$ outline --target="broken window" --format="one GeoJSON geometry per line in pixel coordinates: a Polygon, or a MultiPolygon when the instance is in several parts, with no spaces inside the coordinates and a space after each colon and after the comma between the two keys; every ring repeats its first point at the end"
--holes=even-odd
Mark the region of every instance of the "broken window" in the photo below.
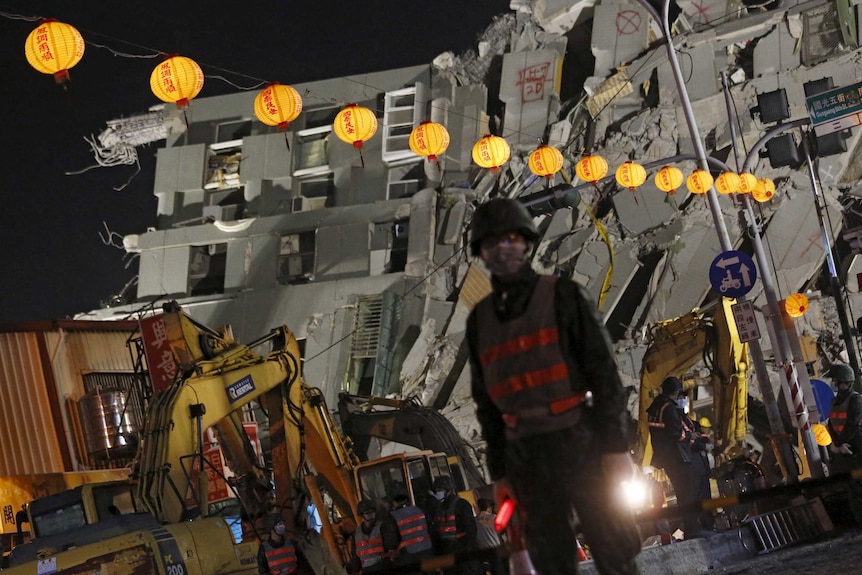
{"type": "Polygon", "coordinates": [[[295,132],[293,156],[294,162],[294,177],[323,174],[329,172],[328,152],[332,129],[332,123],[339,110],[335,107],[305,111],[304,116],[304,128],[295,132]]]}
{"type": "Polygon", "coordinates": [[[189,261],[188,284],[190,296],[224,293],[227,247],[226,243],[201,246],[192,246],[189,261]]]}
{"type": "Polygon", "coordinates": [[[327,207],[331,207],[335,205],[335,187],[333,174],[330,173],[322,177],[315,177],[299,180],[297,184],[298,197],[294,199],[292,207],[292,212],[297,212],[321,209],[327,207]]]}
{"type": "Polygon", "coordinates": [[[359,296],[356,301],[353,329],[344,390],[351,394],[384,396],[391,391],[394,351],[394,332],[400,308],[400,299],[390,291],[382,294],[359,296]]]}
{"type": "Polygon", "coordinates": [[[409,223],[408,218],[396,221],[372,224],[369,248],[369,254],[370,260],[369,265],[370,275],[377,275],[403,272],[406,266],[408,241],[409,223]]]}
{"type": "Polygon", "coordinates": [[[283,235],[280,239],[278,270],[278,282],[285,284],[305,283],[313,279],[315,260],[315,231],[308,231],[299,233],[283,235]]]}

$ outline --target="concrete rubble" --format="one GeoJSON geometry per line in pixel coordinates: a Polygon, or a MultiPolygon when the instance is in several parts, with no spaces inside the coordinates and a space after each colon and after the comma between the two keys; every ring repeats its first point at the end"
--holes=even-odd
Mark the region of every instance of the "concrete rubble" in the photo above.
{"type": "MultiPolygon", "coordinates": [[[[615,341],[623,378],[636,396],[649,325],[683,315],[716,299],[707,279],[710,263],[721,250],[712,215],[704,198],[689,193],[683,184],[673,195],[658,191],[651,177],[637,190],[624,189],[613,180],[613,169],[627,160],[655,166],[672,163],[688,174],[695,166],[694,149],[658,27],[639,4],[621,1],[511,0],[511,12],[495,19],[479,38],[475,49],[460,55],[442,54],[432,62],[431,120],[446,121],[454,143],[439,167],[424,165],[428,184],[444,182],[436,194],[423,189],[404,208],[415,231],[420,220],[431,231],[418,252],[411,247],[404,274],[422,286],[407,298],[420,317],[401,353],[398,393],[438,407],[481,449],[470,397],[463,342],[465,319],[472,304],[490,288],[478,265],[460,251],[475,203],[496,194],[527,199],[563,182],[559,174],[552,183],[531,175],[526,157],[537,146],[537,133],[562,150],[575,192],[535,218],[543,235],[533,262],[536,269],[576,278],[599,301],[607,275],[612,271],[600,310],[615,341]],[[502,133],[512,146],[512,159],[497,172],[477,173],[470,163],[472,118],[479,118],[480,131],[502,133]],[[574,175],[574,163],[588,152],[604,156],[612,171],[595,185],[584,185],[574,175]],[[461,182],[448,174],[464,175],[461,182]]],[[[674,41],[706,154],[736,171],[747,170],[776,182],[776,197],[756,209],[780,297],[812,289],[812,308],[797,324],[797,331],[821,343],[818,368],[841,357],[840,332],[832,300],[820,296],[824,255],[811,184],[804,161],[775,168],[753,148],[772,126],[749,112],[758,105],[758,95],[781,89],[786,92],[791,121],[807,117],[804,83],[829,78],[837,88],[855,83],[862,75],[855,20],[828,2],[789,2],[751,6],[727,0],[678,1],[683,13],[674,26],[674,41]],[[727,74],[734,117],[728,118],[720,75],[727,74]],[[737,124],[738,140],[731,141],[730,119],[737,124]]],[[[843,230],[862,226],[859,198],[859,129],[844,133],[847,151],[817,159],[820,190],[828,210],[826,224],[834,240],[843,230]]],[[[285,319],[324,353],[352,303],[303,321],[303,310],[291,310],[285,319]]],[[[722,195],[720,204],[733,244],[743,250],[750,243],[738,200],[722,195]]],[[[353,217],[333,210],[337,214],[305,218],[321,226],[353,217]]],[[[337,387],[342,382],[327,368],[310,373],[337,387]]],[[[846,243],[838,242],[845,271],[853,259],[846,243]]],[[[348,272],[343,253],[331,253],[332,266],[348,272]]],[[[766,303],[759,282],[749,297],[759,307],[766,303]]],[[[320,298],[341,299],[339,287],[322,289],[320,298]]],[[[858,305],[859,286],[850,286],[850,306],[858,305]]],[[[282,295],[261,296],[276,308],[282,295]]],[[[763,339],[767,361],[772,361],[767,338],[763,339]]],[[[798,146],[801,130],[788,131],[798,146]]],[[[143,235],[141,246],[156,246],[143,235]]],[[[632,399],[632,414],[637,417],[637,400],[632,399]]]]}

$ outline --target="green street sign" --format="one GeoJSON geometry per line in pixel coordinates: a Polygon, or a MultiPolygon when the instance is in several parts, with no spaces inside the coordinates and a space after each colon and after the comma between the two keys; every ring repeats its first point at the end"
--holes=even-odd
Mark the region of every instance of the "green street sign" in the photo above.
{"type": "Polygon", "coordinates": [[[833,121],[845,116],[853,115],[862,111],[862,82],[848,86],[832,89],[806,98],[806,104],[813,126],[820,124],[833,121]]]}

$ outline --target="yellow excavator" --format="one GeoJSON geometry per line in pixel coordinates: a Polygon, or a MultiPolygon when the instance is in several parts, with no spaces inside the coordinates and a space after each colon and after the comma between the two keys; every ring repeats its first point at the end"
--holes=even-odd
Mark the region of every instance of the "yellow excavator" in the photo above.
{"type": "Polygon", "coordinates": [[[212,427],[234,475],[230,482],[244,517],[260,526],[275,505],[316,574],[343,574],[350,555],[350,535],[358,523],[357,501],[363,497],[378,501],[402,489],[416,502],[430,490],[434,477],[452,474],[446,454],[423,451],[393,455],[361,463],[352,452],[350,440],[335,427],[320,391],[307,385],[300,377],[300,355],[296,337],[284,326],[245,346],[235,341],[228,326],[216,331],[201,325],[172,302],[163,309],[164,332],[176,364],[176,376],[168,388],[156,394],[148,406],[131,482],[89,484],[33,501],[28,508],[32,542],[16,547],[9,556],[9,574],[122,575],[233,575],[257,573],[256,558],[259,540],[253,531],[239,539],[226,521],[208,501],[208,472],[214,465],[204,457],[204,433],[212,427]],[[242,408],[255,400],[268,415],[272,456],[272,479],[259,467],[242,423],[242,408]],[[307,529],[303,516],[308,501],[314,501],[322,525],[319,532],[307,529]],[[267,346],[266,354],[254,351],[267,346]]]}
{"type": "MultiPolygon", "coordinates": [[[[744,441],[747,432],[748,376],[751,364],[748,359],[747,344],[741,342],[731,313],[731,305],[736,301],[724,297],[711,317],[698,309],[678,318],[657,324],[651,332],[651,341],[642,362],[638,426],[638,453],[644,466],[650,464],[652,456],[646,410],[660,391],[662,381],[669,376],[683,377],[689,369],[701,362],[708,364],[710,392],[713,400],[710,409],[715,437],[725,447],[738,445],[744,441]]],[[[690,389],[690,382],[685,382],[686,388],[690,389]]]]}

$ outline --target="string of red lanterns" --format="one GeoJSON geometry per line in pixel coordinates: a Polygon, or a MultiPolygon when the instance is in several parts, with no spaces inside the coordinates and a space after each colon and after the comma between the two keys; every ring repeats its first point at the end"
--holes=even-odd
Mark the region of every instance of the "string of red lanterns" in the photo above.
{"type": "MultiPolygon", "coordinates": [[[[25,40],[25,56],[29,64],[39,72],[52,75],[59,84],[69,80],[69,72],[83,57],[85,43],[79,31],[71,25],[52,19],[43,19],[25,40]]],[[[193,59],[171,54],[152,71],[150,79],[151,90],[158,99],[183,109],[201,92],[205,75],[193,59]]],[[[758,203],[773,199],[776,190],[774,182],[767,178],[758,178],[749,173],[722,172],[715,181],[709,171],[698,169],[684,181],[692,194],[704,194],[714,185],[720,194],[750,193],[758,203]]],[[[254,114],[263,124],[276,127],[284,132],[302,111],[302,98],[293,87],[275,82],[270,84],[255,97],[254,114]]],[[[338,138],[357,149],[364,166],[361,149],[364,143],[376,134],[378,123],[375,113],[368,108],[349,103],[337,115],[333,123],[333,131],[338,138]]],[[[409,147],[417,155],[433,161],[448,148],[450,137],[444,125],[433,122],[422,122],[410,134],[409,147]]],[[[496,171],[511,157],[511,148],[504,138],[487,134],[473,145],[472,158],[479,167],[496,171]]],[[[550,179],[563,168],[563,154],[553,146],[541,145],[529,155],[528,165],[533,174],[550,179]]],[[[608,174],[608,164],[600,155],[588,154],[576,163],[575,170],[579,178],[594,185],[608,174]]],[[[633,161],[627,161],[615,170],[615,181],[633,192],[646,181],[646,169],[633,161]]],[[[654,182],[657,188],[672,195],[682,184],[684,178],[680,169],[665,165],[655,175],[654,182]]]]}

